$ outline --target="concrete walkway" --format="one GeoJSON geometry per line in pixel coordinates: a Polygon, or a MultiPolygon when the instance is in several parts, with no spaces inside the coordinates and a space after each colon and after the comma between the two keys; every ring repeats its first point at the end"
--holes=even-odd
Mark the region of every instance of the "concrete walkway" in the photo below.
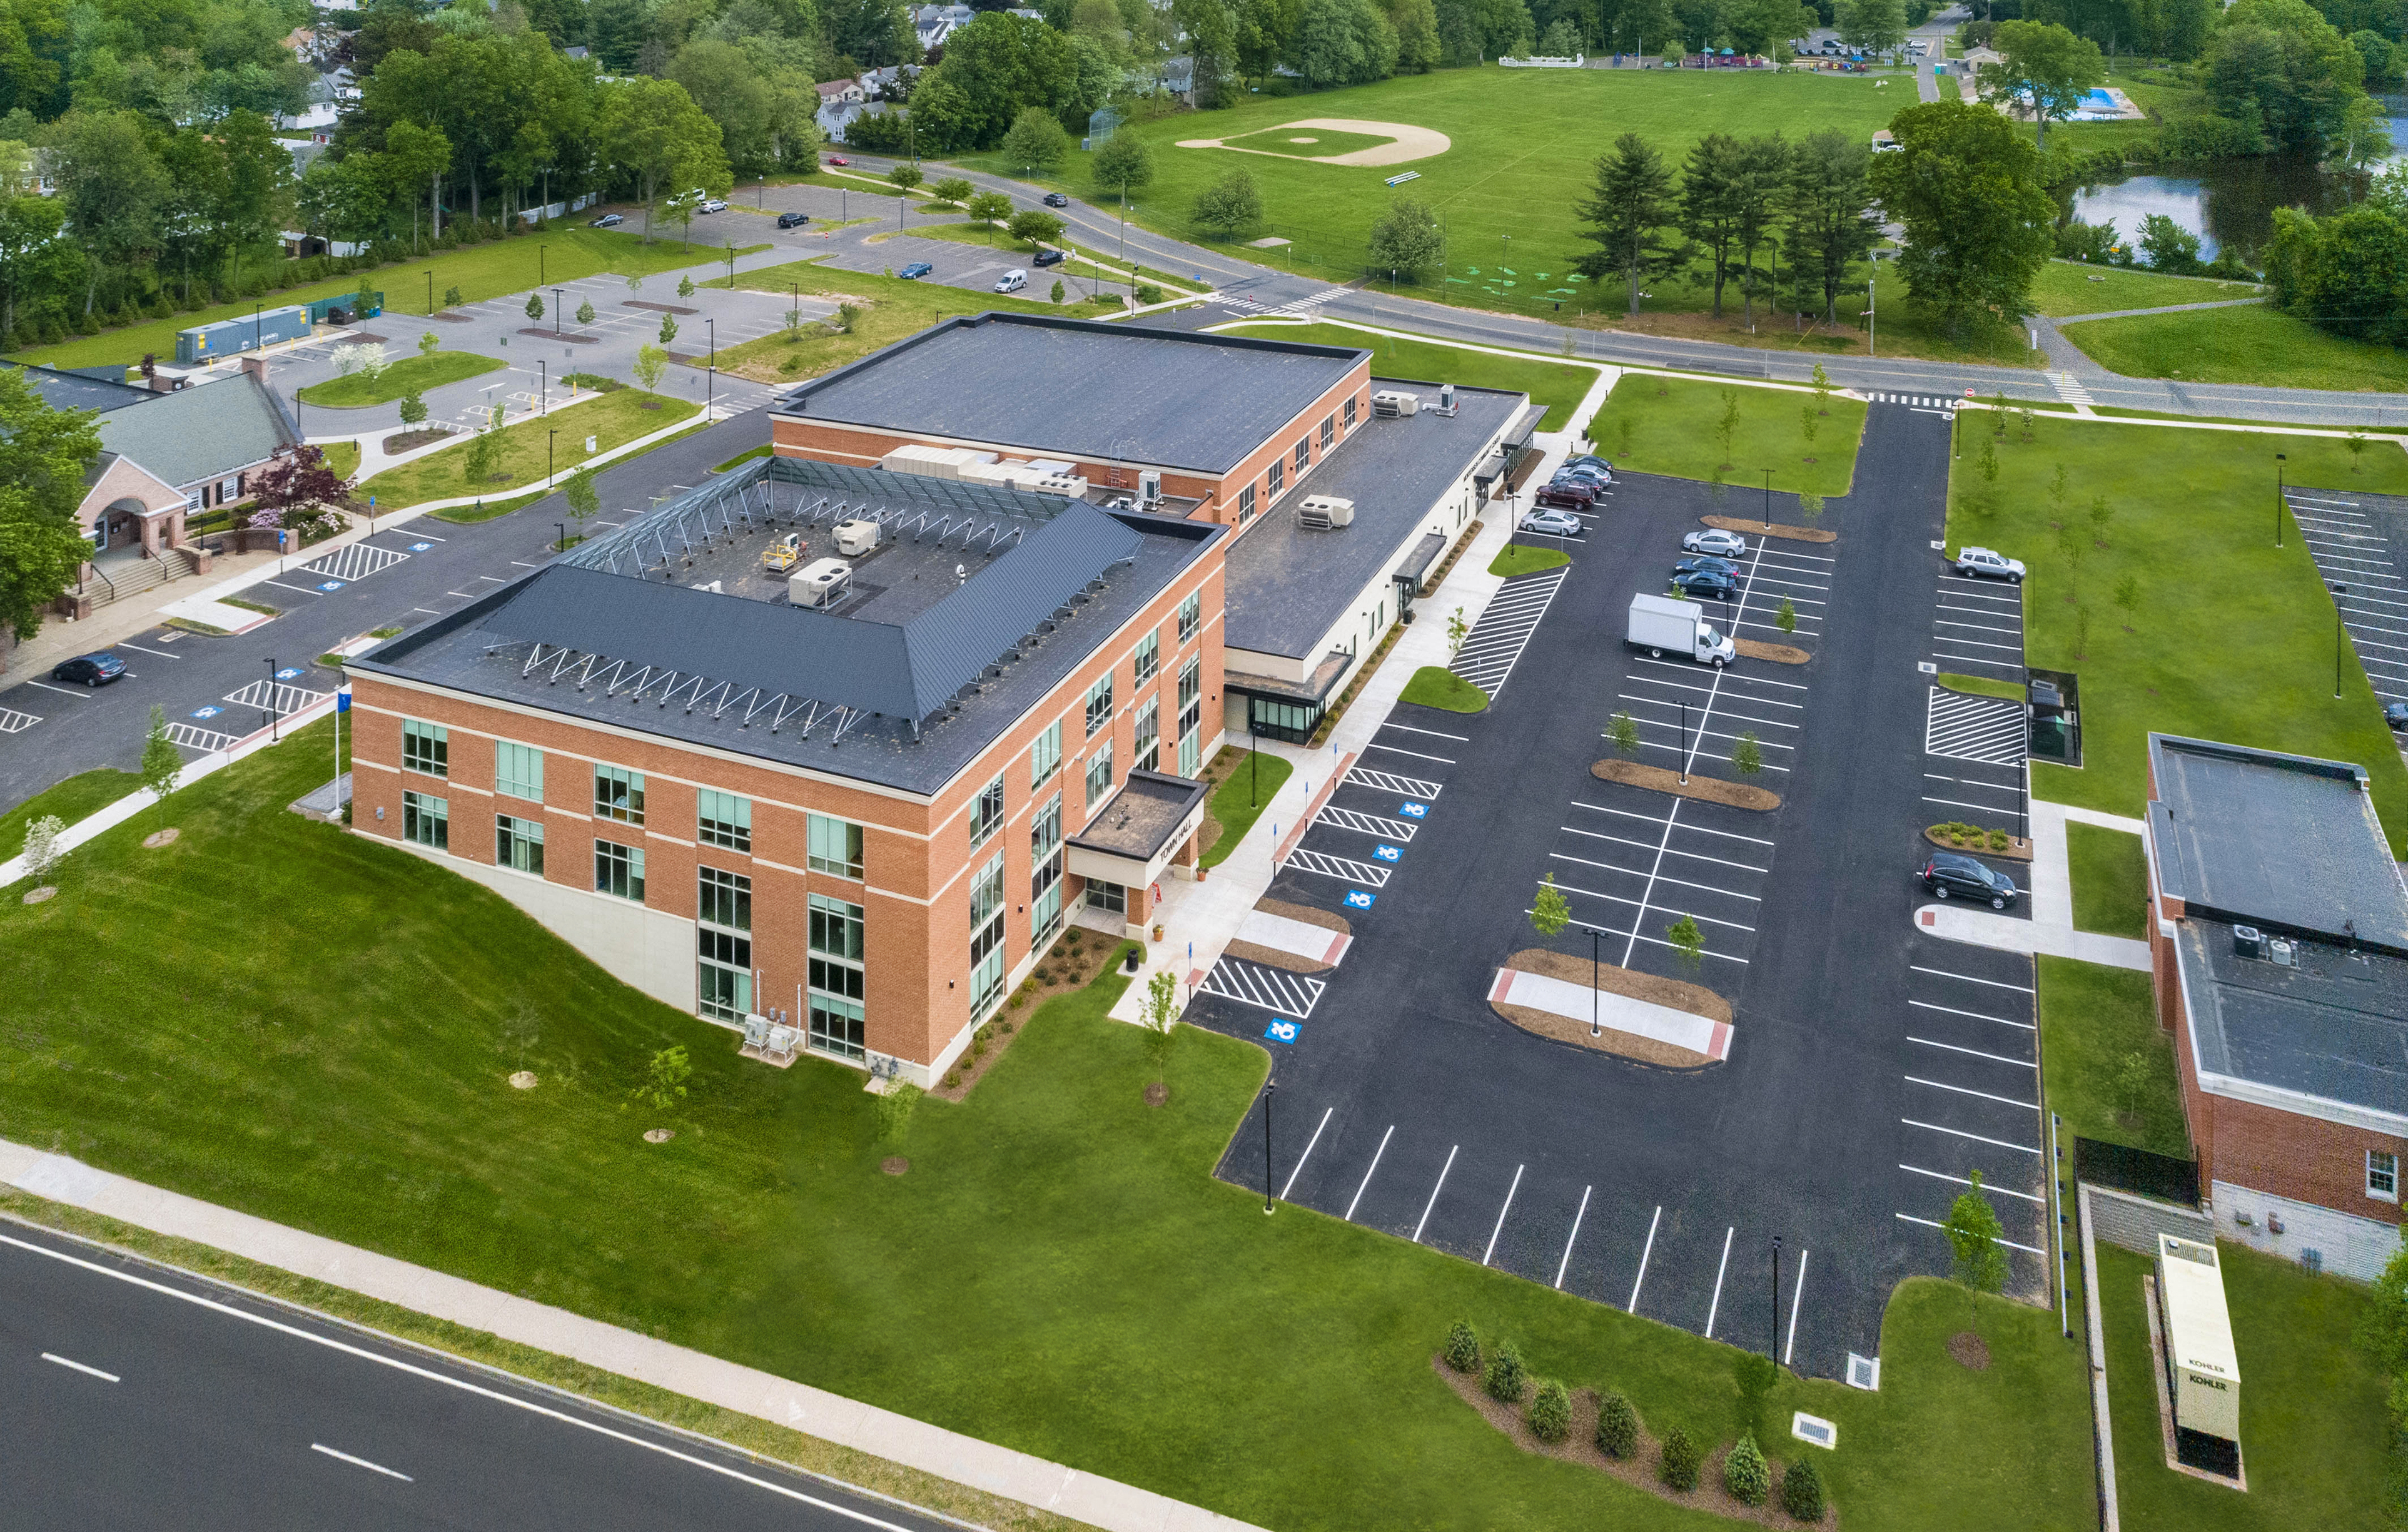
{"type": "Polygon", "coordinates": [[[2036,799],[2028,807],[2033,856],[2028,874],[2030,919],[2024,920],[1949,903],[1925,904],[1914,914],[1917,929],[1928,935],[2008,952],[2063,956],[2110,966],[2146,971],[2151,967],[2148,942],[2075,929],[2066,824],[2076,822],[2143,836],[2146,825],[2140,820],[2036,799]]]}
{"type": "Polygon", "coordinates": [[[2251,306],[2263,306],[2270,301],[2266,294],[2252,297],[2172,305],[2077,315],[2060,316],[2056,322],[2058,325],[2088,322],[2099,321],[2251,306]]]}
{"type": "Polygon", "coordinates": [[[0,1139],[0,1181],[30,1194],[164,1235],[182,1238],[763,1420],[1114,1532],[1247,1532],[1248,1525],[1129,1485],[1098,1477],[542,1304],[111,1174],[64,1157],[0,1139]]]}

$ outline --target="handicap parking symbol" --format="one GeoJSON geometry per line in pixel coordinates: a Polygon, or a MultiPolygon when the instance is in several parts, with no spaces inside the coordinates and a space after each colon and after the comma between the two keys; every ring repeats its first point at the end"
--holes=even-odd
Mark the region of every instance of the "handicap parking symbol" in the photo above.
{"type": "Polygon", "coordinates": [[[333,592],[340,590],[345,585],[344,581],[329,580],[319,583],[318,589],[324,592],[333,592]]]}
{"type": "Polygon", "coordinates": [[[1283,1019],[1275,1019],[1268,1026],[1264,1035],[1267,1039],[1291,1044],[1296,1042],[1301,1031],[1298,1024],[1283,1019]]]}
{"type": "Polygon", "coordinates": [[[1417,802],[1406,802],[1400,806],[1398,812],[1405,817],[1415,819],[1424,819],[1429,809],[1427,804],[1417,802]]]}
{"type": "Polygon", "coordinates": [[[414,552],[423,552],[430,550],[431,544],[424,542],[418,542],[410,545],[410,551],[414,552]]]}
{"type": "Polygon", "coordinates": [[[1369,892],[1359,890],[1349,890],[1344,896],[1344,901],[1348,907],[1359,909],[1369,909],[1373,904],[1375,895],[1369,892]]]}
{"type": "Polygon", "coordinates": [[[292,680],[300,677],[303,673],[300,668],[288,666],[275,671],[276,678],[280,680],[292,680]]]}
{"type": "Polygon", "coordinates": [[[1400,860],[1401,852],[1400,848],[1384,844],[1375,846],[1373,850],[1374,856],[1381,861],[1393,864],[1400,860]]]}
{"type": "Polygon", "coordinates": [[[191,716],[197,719],[208,719],[217,716],[222,709],[216,706],[212,705],[202,708],[192,712],[191,716]]]}

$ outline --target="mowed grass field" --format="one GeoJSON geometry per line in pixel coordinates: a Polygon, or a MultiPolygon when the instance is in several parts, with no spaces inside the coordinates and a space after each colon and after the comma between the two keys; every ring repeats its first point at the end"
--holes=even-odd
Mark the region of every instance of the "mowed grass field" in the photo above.
{"type": "Polygon", "coordinates": [[[1806,437],[1806,416],[1818,403],[1812,394],[1628,373],[1621,378],[1588,428],[1598,450],[1619,468],[1704,480],[1720,477],[1736,491],[1765,489],[1784,492],[1840,495],[1847,494],[1868,406],[1834,393],[1813,415],[1813,440],[1806,437]],[[1739,404],[1727,457],[1720,431],[1731,398],[1739,404]]]}
{"type": "Polygon", "coordinates": [[[2172,276],[2140,269],[2053,260],[2044,265],[2032,289],[2032,300],[2039,314],[2055,318],[2192,304],[2243,300],[2263,294],[2257,284],[2206,278],[2172,276]]]}
{"type": "Polygon", "coordinates": [[[2266,306],[2247,306],[2101,320],[2063,325],[2060,334],[2100,364],[2128,377],[2327,390],[2391,392],[2408,389],[2408,350],[2341,336],[2266,306]]]}

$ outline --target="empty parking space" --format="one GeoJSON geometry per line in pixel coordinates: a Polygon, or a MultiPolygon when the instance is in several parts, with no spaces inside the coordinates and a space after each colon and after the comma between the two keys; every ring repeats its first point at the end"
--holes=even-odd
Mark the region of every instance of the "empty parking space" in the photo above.
{"type": "Polygon", "coordinates": [[[1576,926],[1604,935],[1606,961],[1708,983],[1729,982],[1753,950],[1765,887],[1775,846],[1763,815],[1598,780],[1597,790],[1567,805],[1566,819],[1544,870],[1567,899],[1576,926]],[[1690,972],[1667,933],[1684,918],[1695,922],[1704,941],[1699,964],[1710,972],[1690,972]]]}
{"type": "Polygon", "coordinates": [[[2023,678],[2023,611],[2020,587],[1947,574],[1937,581],[1932,651],[1939,669],[2020,681],[2023,678]]]}
{"type": "Polygon", "coordinates": [[[1733,637],[1811,646],[1821,637],[1827,620],[1836,559],[1795,551],[1790,547],[1759,540],[1746,565],[1748,577],[1742,598],[1726,616],[1733,637]]]}
{"type": "Polygon", "coordinates": [[[1701,761],[1730,766],[1743,736],[1752,736],[1757,744],[1762,771],[1778,776],[1788,772],[1806,717],[1807,685],[1765,672],[1793,669],[1767,665],[1755,669],[1727,668],[1719,672],[1681,659],[1659,659],[1636,655],[1615,694],[1615,712],[1627,715],[1638,733],[1638,761],[1651,765],[1693,770],[1701,761]]]}
{"type": "Polygon", "coordinates": [[[2038,1281],[2046,1243],[2044,1138],[2040,1103],[2032,965],[2027,957],[1927,940],[1916,945],[1901,1012],[1895,1019],[1902,1047],[1894,1094],[1898,1105],[1899,1165],[1894,1218],[1940,1240],[1939,1227],[1977,1170],[2002,1225],[2002,1242],[2018,1256],[2017,1277],[2038,1281]]]}

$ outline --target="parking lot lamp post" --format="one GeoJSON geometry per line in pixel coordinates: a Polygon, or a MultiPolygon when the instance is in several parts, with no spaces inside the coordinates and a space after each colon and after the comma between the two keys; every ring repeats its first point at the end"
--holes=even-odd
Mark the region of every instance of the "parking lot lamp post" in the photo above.
{"type": "Polygon", "coordinates": [[[276,742],[278,736],[278,716],[275,707],[275,697],[277,661],[271,656],[265,661],[268,673],[264,709],[268,715],[271,733],[271,743],[276,742]]]}
{"type": "Polygon", "coordinates": [[[2335,646],[2334,697],[2338,700],[2342,696],[2344,659],[2344,633],[2340,598],[2348,594],[2349,587],[2344,583],[2336,583],[2331,588],[2335,600],[2335,646]]]}
{"type": "Polygon", "coordinates": [[[1764,509],[1763,523],[1768,532],[1770,526],[1770,480],[1772,470],[1768,468],[1760,470],[1764,476],[1764,509]]]}
{"type": "Polygon", "coordinates": [[[558,546],[559,551],[566,551],[568,547],[566,535],[566,522],[555,523],[560,536],[558,546]]]}
{"type": "Polygon", "coordinates": [[[715,408],[715,364],[707,372],[707,394],[705,422],[709,423],[712,418],[712,412],[715,408]]]}
{"type": "Polygon", "coordinates": [[[715,367],[715,318],[706,318],[710,364],[715,367]]]}
{"type": "Polygon", "coordinates": [[[1869,356],[1877,356],[1877,324],[1875,293],[1875,267],[1869,266],[1867,316],[1869,337],[1869,356]]]}
{"type": "Polygon", "coordinates": [[[1271,1126],[1272,1099],[1277,1083],[1273,1081],[1266,1083],[1264,1099],[1266,1188],[1265,1213],[1269,1216],[1273,1211],[1272,1187],[1271,1126]]]}
{"type": "Polygon", "coordinates": [[[2284,544],[2283,512],[2286,500],[2286,490],[2284,482],[2286,453],[2277,452],[2275,456],[2278,479],[2278,496],[2275,509],[2274,527],[2276,534],[2276,544],[2279,549],[2284,544]]]}
{"type": "Polygon", "coordinates": [[[1591,926],[1593,954],[1592,1017],[1592,1038],[1601,1036],[1601,1020],[1599,1014],[1599,992],[1601,988],[1601,960],[1599,944],[1601,940],[1601,932],[1598,927],[1591,926]]]}
{"type": "Polygon", "coordinates": [[[1780,1274],[1781,1244],[1780,1236],[1774,1235],[1771,1241],[1772,1269],[1772,1322],[1768,1349],[1768,1359],[1774,1364],[1777,1374],[1780,1319],[1780,1274]]]}
{"type": "Polygon", "coordinates": [[[548,413],[548,361],[539,358],[539,398],[538,414],[548,413]]]}
{"type": "Polygon", "coordinates": [[[1679,704],[1681,710],[1681,723],[1679,747],[1681,758],[1679,781],[1684,785],[1687,783],[1686,767],[1688,753],[1687,703],[1683,699],[1679,704]]]}
{"type": "Polygon", "coordinates": [[[555,322],[555,336],[561,336],[562,316],[561,311],[563,290],[556,287],[553,290],[555,294],[554,312],[555,322]]]}

